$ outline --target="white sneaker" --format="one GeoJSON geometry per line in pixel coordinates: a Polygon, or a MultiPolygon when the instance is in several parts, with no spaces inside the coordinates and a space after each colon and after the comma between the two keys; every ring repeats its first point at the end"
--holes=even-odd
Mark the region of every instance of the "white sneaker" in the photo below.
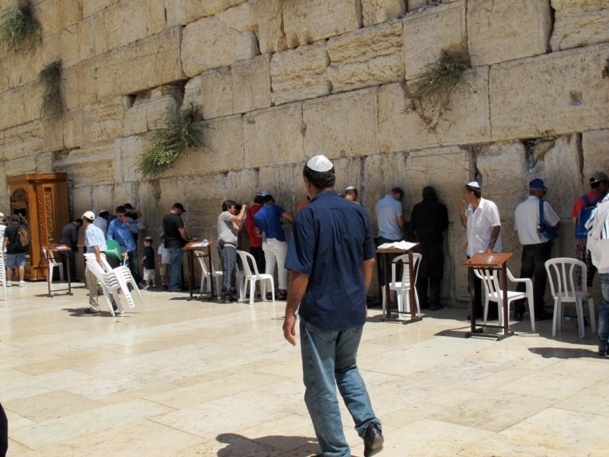
{"type": "Polygon", "coordinates": [[[25,287],[25,281],[20,281],[19,283],[19,287],[25,287]]]}
{"type": "Polygon", "coordinates": [[[12,287],[12,283],[9,281],[6,282],[6,287],[12,287]]]}

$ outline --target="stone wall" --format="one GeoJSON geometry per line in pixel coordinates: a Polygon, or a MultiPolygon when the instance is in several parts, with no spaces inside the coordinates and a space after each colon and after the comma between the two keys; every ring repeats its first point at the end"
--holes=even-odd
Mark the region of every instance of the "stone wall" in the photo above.
{"type": "MultiPolygon", "coordinates": [[[[40,43],[11,53],[0,48],[0,211],[8,207],[6,177],[29,172],[65,171],[69,175],[71,214],[111,207],[129,201],[142,209],[147,233],[158,236],[162,216],[174,201],[182,201],[189,210],[185,215],[189,232],[202,238],[215,238],[215,222],[224,198],[250,202],[258,189],[273,193],[278,203],[291,211],[306,198],[300,169],[308,158],[322,152],[336,161],[338,191],[355,184],[376,228],[374,205],[395,184],[408,190],[404,202],[406,220],[424,185],[433,185],[449,210],[450,224],[445,243],[447,257],[443,295],[446,300],[466,299],[464,260],[466,239],[457,213],[463,184],[480,176],[485,196],[497,202],[502,216],[505,250],[517,253],[520,246],[513,230],[513,209],[525,197],[527,181],[539,176],[549,184],[548,198],[564,224],[554,254],[572,256],[571,205],[586,189],[587,178],[597,170],[609,171],[609,78],[601,77],[609,56],[609,8],[604,0],[443,0],[286,0],[282,10],[276,0],[34,0],[36,14],[43,27],[40,43]],[[411,90],[416,79],[448,49],[467,51],[472,65],[450,95],[451,105],[432,132],[412,106],[411,90]],[[197,126],[202,145],[183,153],[170,169],[155,179],[144,179],[136,169],[137,160],[169,118],[192,104],[200,105],[203,119],[197,126]],[[62,59],[62,93],[65,112],[58,122],[40,118],[42,88],[37,75],[47,63],[62,59]]],[[[18,0],[0,0],[0,10],[16,4],[18,0]]],[[[518,254],[510,262],[510,269],[519,272],[518,254]]]]}

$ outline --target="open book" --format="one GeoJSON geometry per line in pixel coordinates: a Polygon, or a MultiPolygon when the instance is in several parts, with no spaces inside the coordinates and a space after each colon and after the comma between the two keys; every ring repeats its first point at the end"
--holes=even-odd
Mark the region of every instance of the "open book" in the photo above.
{"type": "Polygon", "coordinates": [[[378,246],[378,250],[391,249],[397,249],[407,251],[413,248],[418,243],[413,243],[405,241],[398,241],[400,242],[385,243],[381,245],[378,246]]]}

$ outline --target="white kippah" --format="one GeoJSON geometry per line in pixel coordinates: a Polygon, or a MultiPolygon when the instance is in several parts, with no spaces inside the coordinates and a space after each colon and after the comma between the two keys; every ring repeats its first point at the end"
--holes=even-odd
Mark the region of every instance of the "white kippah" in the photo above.
{"type": "Polygon", "coordinates": [[[330,171],[333,167],[332,163],[326,156],[322,155],[318,155],[311,158],[307,163],[307,167],[314,171],[321,172],[325,172],[330,171]]]}
{"type": "Polygon", "coordinates": [[[357,189],[353,186],[348,186],[346,189],[346,191],[353,190],[357,189]]]}
{"type": "Polygon", "coordinates": [[[467,187],[468,187],[480,189],[480,186],[478,182],[474,181],[473,181],[469,183],[468,182],[467,187]]]}

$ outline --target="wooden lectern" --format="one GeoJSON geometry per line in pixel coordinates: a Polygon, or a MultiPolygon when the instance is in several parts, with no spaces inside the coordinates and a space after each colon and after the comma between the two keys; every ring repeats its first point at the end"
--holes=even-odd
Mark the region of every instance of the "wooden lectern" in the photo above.
{"type": "Polygon", "coordinates": [[[36,281],[45,279],[47,274],[47,263],[42,251],[42,247],[59,243],[62,228],[69,223],[67,185],[67,173],[35,173],[10,177],[6,179],[10,192],[10,214],[19,214],[26,220],[31,239],[29,247],[29,254],[26,258],[25,277],[29,280],[36,281]]]}

